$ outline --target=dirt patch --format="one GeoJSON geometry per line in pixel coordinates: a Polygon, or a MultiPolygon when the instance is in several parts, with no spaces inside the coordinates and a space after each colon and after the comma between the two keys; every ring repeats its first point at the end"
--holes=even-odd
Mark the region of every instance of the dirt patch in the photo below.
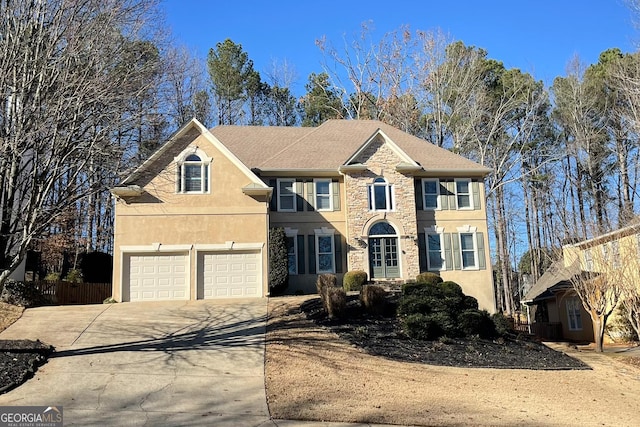
{"type": "Polygon", "coordinates": [[[300,310],[300,305],[311,297],[272,298],[269,302],[269,319],[267,332],[266,373],[267,397],[272,418],[410,425],[635,425],[637,418],[637,403],[640,398],[640,370],[600,354],[559,345],[552,347],[590,366],[592,370],[535,370],[449,367],[417,362],[405,362],[370,354],[340,336],[328,327],[313,322],[300,310]]]}
{"type": "MultiPolygon", "coordinates": [[[[4,393],[14,388],[23,383],[33,375],[37,368],[46,362],[48,356],[54,349],[38,341],[26,340],[0,340],[0,394],[4,393]]],[[[22,307],[0,302],[0,332],[4,330],[20,318],[24,310],[22,307]]]]}

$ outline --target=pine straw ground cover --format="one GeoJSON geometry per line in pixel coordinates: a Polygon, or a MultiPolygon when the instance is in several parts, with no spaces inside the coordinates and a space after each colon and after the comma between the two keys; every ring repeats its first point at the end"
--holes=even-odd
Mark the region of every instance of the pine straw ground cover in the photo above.
{"type": "MultiPolygon", "coordinates": [[[[48,355],[52,352],[52,348],[38,341],[26,340],[0,340],[0,394],[4,393],[12,389],[21,384],[30,378],[38,367],[46,362],[48,355]]],[[[0,332],[7,328],[17,320],[22,314],[25,308],[1,302],[0,303],[0,332]]]]}
{"type": "Polygon", "coordinates": [[[634,425],[637,421],[637,403],[640,398],[640,369],[588,350],[553,344],[555,351],[529,343],[518,346],[499,342],[491,344],[479,341],[443,340],[431,344],[414,342],[403,338],[392,320],[329,322],[318,313],[316,297],[270,298],[265,367],[268,403],[272,418],[329,421],[415,425],[634,425]]]}

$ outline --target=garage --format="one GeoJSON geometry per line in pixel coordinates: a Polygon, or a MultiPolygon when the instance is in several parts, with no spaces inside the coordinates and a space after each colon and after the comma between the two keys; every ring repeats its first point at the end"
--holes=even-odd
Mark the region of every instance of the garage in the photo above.
{"type": "Polygon", "coordinates": [[[198,297],[206,299],[219,298],[261,297],[261,251],[221,251],[219,252],[204,252],[198,254],[198,291],[198,297]]]}
{"type": "Polygon", "coordinates": [[[188,300],[189,296],[188,263],[189,258],[186,253],[168,253],[166,254],[133,254],[125,256],[125,265],[128,264],[129,281],[127,290],[127,280],[124,281],[124,295],[129,294],[128,301],[188,300]]]}

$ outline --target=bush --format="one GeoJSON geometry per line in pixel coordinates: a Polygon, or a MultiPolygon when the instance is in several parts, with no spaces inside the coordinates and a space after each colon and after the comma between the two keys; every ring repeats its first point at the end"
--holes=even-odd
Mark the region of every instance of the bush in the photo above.
{"type": "Polygon", "coordinates": [[[284,228],[280,227],[276,227],[269,230],[269,284],[270,294],[277,295],[283,294],[288,285],[289,274],[288,261],[288,253],[284,228]]]}
{"type": "Polygon", "coordinates": [[[348,272],[344,274],[343,281],[343,287],[345,292],[354,291],[360,291],[365,283],[367,282],[368,276],[366,272],[362,270],[353,270],[348,272]]]}
{"type": "Polygon", "coordinates": [[[432,340],[445,336],[451,338],[479,335],[484,338],[489,338],[496,335],[496,328],[488,312],[478,310],[478,304],[475,298],[465,295],[457,283],[449,281],[445,282],[441,281],[436,283],[418,283],[405,286],[403,290],[403,295],[400,301],[397,312],[400,317],[403,329],[408,336],[415,338],[432,340]]]}
{"type": "Polygon", "coordinates": [[[443,332],[437,322],[436,322],[428,315],[418,313],[407,316],[403,320],[403,329],[407,336],[413,339],[424,340],[433,340],[443,335],[443,332]]]}
{"type": "Polygon", "coordinates": [[[31,284],[7,279],[0,295],[0,301],[10,304],[26,307],[33,307],[48,304],[47,300],[40,290],[31,284]]]}
{"type": "Polygon", "coordinates": [[[346,315],[347,300],[345,291],[341,288],[333,287],[325,287],[324,292],[325,298],[323,299],[326,305],[325,308],[330,319],[331,318],[342,318],[346,315]]]}
{"type": "Polygon", "coordinates": [[[367,285],[363,286],[359,296],[360,302],[367,312],[374,314],[380,314],[384,313],[386,306],[386,298],[387,292],[383,287],[376,285],[367,285]]]}
{"type": "Polygon", "coordinates": [[[423,272],[416,276],[416,282],[420,284],[428,284],[435,285],[439,283],[443,282],[443,280],[438,274],[431,272],[423,272]]]}
{"type": "Polygon", "coordinates": [[[513,327],[512,329],[513,323],[502,313],[496,313],[491,316],[492,323],[493,322],[496,333],[501,336],[505,336],[509,334],[513,333],[513,327]]]}
{"type": "Polygon", "coordinates": [[[55,282],[60,281],[61,277],[61,274],[57,272],[51,272],[46,275],[44,279],[46,281],[55,282]]]}
{"type": "Polygon", "coordinates": [[[73,269],[68,272],[68,273],[64,280],[65,281],[73,283],[82,283],[83,281],[83,276],[81,271],[77,269],[73,269]]]}
{"type": "Polygon", "coordinates": [[[337,277],[333,274],[326,273],[319,275],[316,282],[316,286],[318,294],[322,296],[324,289],[328,287],[337,287],[337,277]]]}

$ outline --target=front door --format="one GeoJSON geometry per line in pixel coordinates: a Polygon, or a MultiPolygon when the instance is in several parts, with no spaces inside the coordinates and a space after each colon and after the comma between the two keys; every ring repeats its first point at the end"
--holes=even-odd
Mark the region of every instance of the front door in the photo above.
{"type": "Polygon", "coordinates": [[[395,229],[389,224],[385,222],[379,222],[372,227],[369,233],[369,256],[371,279],[382,279],[399,278],[400,276],[398,257],[398,240],[395,229]]]}

